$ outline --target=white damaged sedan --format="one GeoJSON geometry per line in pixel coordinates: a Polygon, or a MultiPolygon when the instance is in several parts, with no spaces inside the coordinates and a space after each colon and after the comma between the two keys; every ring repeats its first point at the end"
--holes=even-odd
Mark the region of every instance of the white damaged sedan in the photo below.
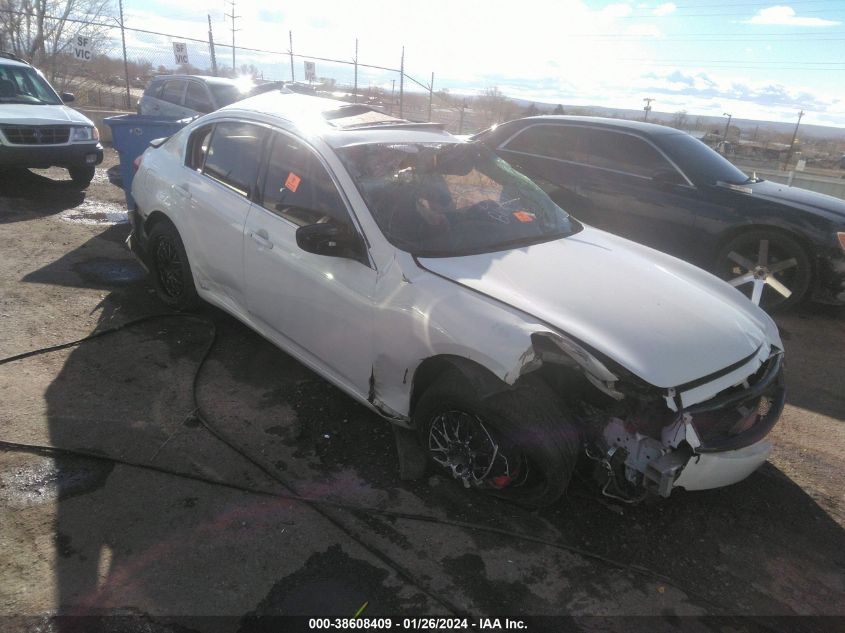
{"type": "Polygon", "coordinates": [[[151,272],[160,299],[173,308],[190,310],[202,299],[224,309],[393,424],[405,473],[416,470],[407,438],[413,437],[433,465],[463,483],[533,507],[552,503],[565,490],[577,461],[592,464],[605,495],[634,500],[651,493],[668,497],[675,487],[697,490],[729,485],[745,478],[765,461],[772,446],[765,438],[783,409],[782,346],[774,321],[731,286],[690,264],[580,223],[557,206],[532,182],[481,145],[462,141],[434,125],[409,123],[360,106],[293,94],[267,93],[204,116],[144,153],[131,191],[137,203],[130,244],[151,272]]]}

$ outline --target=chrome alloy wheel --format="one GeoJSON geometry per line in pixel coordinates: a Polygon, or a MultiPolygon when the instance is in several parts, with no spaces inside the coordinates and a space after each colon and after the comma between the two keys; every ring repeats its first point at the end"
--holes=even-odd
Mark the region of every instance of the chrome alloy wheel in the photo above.
{"type": "Polygon", "coordinates": [[[778,278],[783,276],[784,272],[799,265],[795,257],[780,260],[769,256],[769,240],[763,239],[758,243],[757,262],[753,262],[747,257],[735,251],[731,251],[727,256],[736,266],[731,267],[733,274],[741,273],[737,276],[727,281],[734,287],[739,287],[752,283],[750,299],[755,305],[759,305],[766,285],[767,285],[787,300],[792,294],[792,290],[778,278]]]}
{"type": "Polygon", "coordinates": [[[528,471],[524,458],[512,455],[508,456],[501,444],[482,421],[477,416],[461,411],[450,410],[439,414],[431,424],[428,437],[428,449],[434,461],[452,474],[455,479],[461,480],[465,487],[484,487],[500,489],[523,480],[528,471]]]}

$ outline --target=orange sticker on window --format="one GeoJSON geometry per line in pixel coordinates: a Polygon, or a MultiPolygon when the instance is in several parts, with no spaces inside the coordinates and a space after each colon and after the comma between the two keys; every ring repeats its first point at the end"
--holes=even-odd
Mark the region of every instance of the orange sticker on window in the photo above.
{"type": "Polygon", "coordinates": [[[301,181],[301,178],[293,172],[289,172],[289,174],[285,182],[285,188],[295,193],[301,181]]]}
{"type": "Polygon", "coordinates": [[[524,223],[533,222],[535,219],[535,215],[531,213],[527,212],[523,210],[520,210],[513,213],[513,216],[519,221],[524,223]]]}

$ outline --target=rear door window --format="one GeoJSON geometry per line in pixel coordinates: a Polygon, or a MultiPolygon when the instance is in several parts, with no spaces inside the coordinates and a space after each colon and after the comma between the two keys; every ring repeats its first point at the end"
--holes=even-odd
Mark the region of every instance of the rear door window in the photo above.
{"type": "Polygon", "coordinates": [[[151,82],[144,92],[144,95],[149,97],[158,98],[160,97],[161,90],[165,82],[158,81],[154,81],[156,82],[151,82]]]}
{"type": "Polygon", "coordinates": [[[330,175],[317,156],[308,146],[294,138],[281,133],[275,133],[269,156],[262,193],[262,203],[265,208],[299,226],[303,226],[323,222],[330,222],[342,225],[350,225],[346,207],[330,175]]]}
{"type": "Polygon", "coordinates": [[[651,177],[660,170],[674,170],[673,166],[652,146],[641,138],[630,134],[594,128],[568,125],[535,125],[526,129],[508,142],[504,149],[559,159],[647,178],[651,177]]]}
{"type": "MultiPolygon", "coordinates": [[[[245,122],[222,122],[215,125],[206,152],[202,173],[232,189],[243,196],[250,197],[255,189],[264,141],[267,135],[265,128],[245,122]]],[[[197,151],[202,151],[201,144],[197,151]]]]}
{"type": "Polygon", "coordinates": [[[180,105],[182,104],[183,96],[185,89],[185,81],[172,80],[165,82],[160,97],[163,100],[172,103],[180,105]]]}

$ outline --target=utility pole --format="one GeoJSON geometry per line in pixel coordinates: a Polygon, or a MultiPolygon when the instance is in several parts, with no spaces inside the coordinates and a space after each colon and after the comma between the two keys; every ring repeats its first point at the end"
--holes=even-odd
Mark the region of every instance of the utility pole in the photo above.
{"type": "Polygon", "coordinates": [[[212,25],[211,21],[210,14],[208,14],[208,24],[209,28],[208,32],[209,40],[209,48],[213,74],[215,77],[218,76],[218,72],[217,65],[215,47],[213,37],[212,25]]]}
{"type": "Polygon", "coordinates": [[[432,118],[432,105],[433,95],[434,75],[434,71],[431,74],[431,81],[429,87],[429,92],[428,115],[428,121],[431,122],[432,118]]]}
{"type": "Polygon", "coordinates": [[[131,110],[131,98],[126,47],[124,24],[124,17],[122,0],[119,0],[119,7],[120,23],[122,43],[122,47],[124,66],[124,72],[126,96],[126,108],[131,110]]]}
{"type": "Polygon", "coordinates": [[[722,141],[722,151],[723,155],[726,154],[726,143],[730,125],[732,119],[732,115],[728,113],[723,113],[723,115],[728,117],[725,128],[722,141]]]}
{"type": "Polygon", "coordinates": [[[354,88],[353,93],[354,95],[353,102],[356,103],[358,102],[358,38],[356,38],[355,43],[354,71],[354,88]]]}
{"type": "Polygon", "coordinates": [[[229,0],[231,7],[231,14],[224,14],[225,16],[230,18],[232,22],[231,33],[232,31],[232,69],[234,74],[236,70],[236,58],[235,39],[235,35],[236,31],[241,30],[235,28],[235,20],[242,16],[235,15],[235,0],[229,0]]]}
{"type": "Polygon", "coordinates": [[[802,109],[799,113],[798,118],[790,144],[786,159],[784,165],[784,170],[787,169],[792,156],[799,126],[801,119],[805,113],[802,109]]]}
{"type": "Polygon", "coordinates": [[[292,38],[292,30],[289,30],[289,53],[290,57],[291,77],[291,82],[295,82],[294,61],[293,49],[292,38]]]}
{"type": "Polygon", "coordinates": [[[654,98],[644,98],[643,101],[647,103],[646,104],[644,108],[643,107],[645,113],[644,116],[644,121],[647,121],[649,113],[652,109],[651,104],[651,102],[655,100],[654,98]]]}
{"type": "Polygon", "coordinates": [[[405,75],[404,70],[404,60],[405,54],[404,47],[403,45],[402,50],[400,69],[400,78],[399,101],[399,118],[403,118],[403,110],[404,88],[404,79],[405,75]]]}

